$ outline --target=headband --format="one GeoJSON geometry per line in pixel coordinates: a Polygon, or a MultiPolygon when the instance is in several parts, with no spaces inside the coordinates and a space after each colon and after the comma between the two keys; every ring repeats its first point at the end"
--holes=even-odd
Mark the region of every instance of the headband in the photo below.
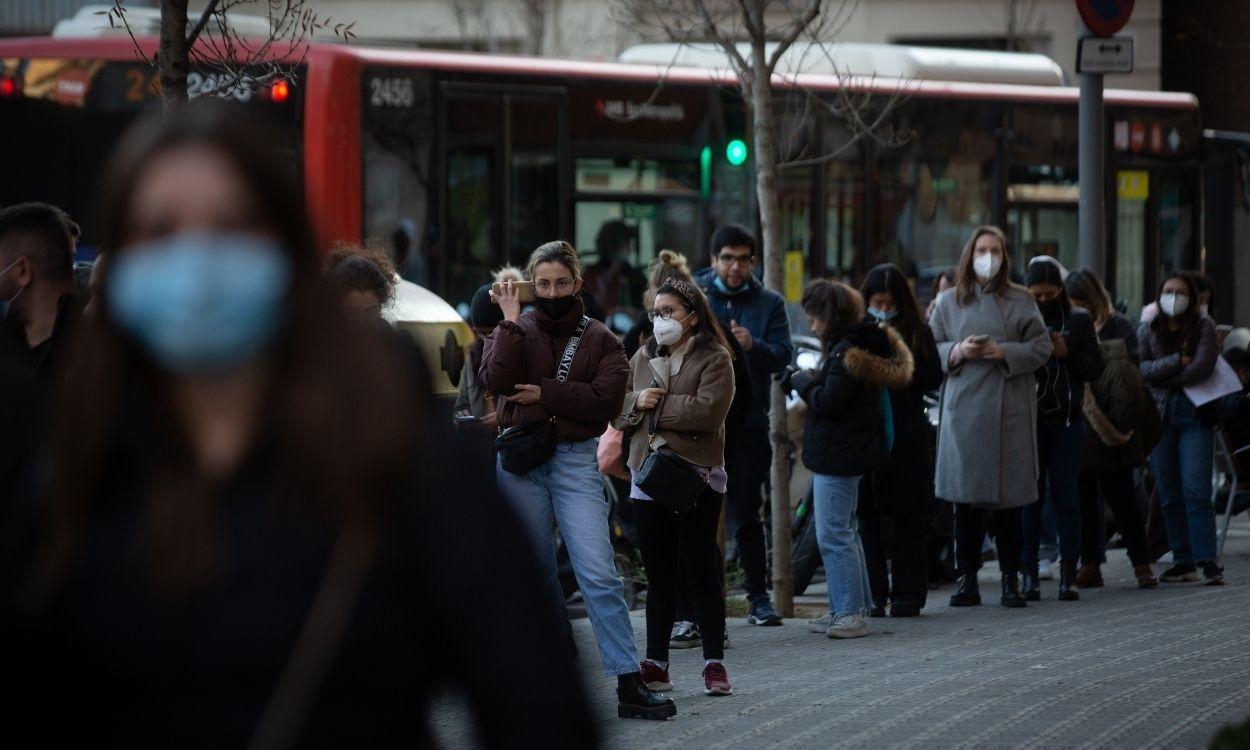
{"type": "Polygon", "coordinates": [[[671,290],[683,299],[688,309],[693,310],[697,309],[696,301],[698,293],[692,285],[681,279],[675,278],[670,278],[661,284],[660,288],[657,290],[657,294],[666,292],[671,290]]]}

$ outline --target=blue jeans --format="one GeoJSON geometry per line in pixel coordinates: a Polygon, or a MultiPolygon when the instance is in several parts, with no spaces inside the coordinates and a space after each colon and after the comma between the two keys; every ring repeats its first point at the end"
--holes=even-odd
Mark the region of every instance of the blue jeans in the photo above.
{"type": "Polygon", "coordinates": [[[1175,564],[1191,564],[1216,561],[1216,524],[1212,498],[1214,430],[1200,421],[1189,398],[1180,392],[1169,395],[1165,408],[1163,437],[1153,451],[1149,460],[1155,475],[1164,525],[1175,564]]]}
{"type": "Polygon", "coordinates": [[[498,483],[531,539],[541,567],[546,576],[546,584],[560,611],[566,611],[559,581],[554,547],[553,520],[558,524],[591,621],[606,674],[612,676],[638,672],[640,658],[634,641],[630,616],[623,594],[623,584],[616,571],[608,524],[609,507],[605,498],[596,456],[597,439],[558,443],[553,458],[523,477],[497,468],[498,483]]]}
{"type": "Polygon", "coordinates": [[[865,555],[858,529],[857,511],[860,477],[817,474],[813,474],[814,518],[818,543],[827,578],[830,612],[837,616],[852,614],[867,614],[872,606],[872,596],[865,555]]]}
{"type": "Polygon", "coordinates": [[[1023,539],[1021,562],[1027,572],[1038,563],[1043,511],[1047,484],[1050,491],[1049,496],[1056,515],[1061,559],[1074,565],[1080,556],[1081,542],[1081,518],[1079,494],[1079,467],[1085,435],[1085,424],[1079,421],[1071,425],[1038,425],[1039,499],[1023,509],[1022,520],[1023,539]]]}

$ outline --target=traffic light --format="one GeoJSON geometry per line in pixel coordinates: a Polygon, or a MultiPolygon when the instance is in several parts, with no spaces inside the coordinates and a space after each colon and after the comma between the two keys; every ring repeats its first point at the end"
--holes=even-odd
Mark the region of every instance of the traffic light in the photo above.
{"type": "Polygon", "coordinates": [[[741,166],[747,161],[749,154],[749,150],[747,144],[741,139],[736,138],[727,142],[725,153],[725,157],[729,164],[736,166],[741,166]]]}

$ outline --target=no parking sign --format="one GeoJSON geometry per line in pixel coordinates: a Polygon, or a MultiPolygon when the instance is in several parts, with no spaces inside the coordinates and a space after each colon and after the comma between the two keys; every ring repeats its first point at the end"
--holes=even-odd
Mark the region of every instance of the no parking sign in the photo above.
{"type": "Polygon", "coordinates": [[[1128,21],[1134,6],[1134,0],[1076,0],[1077,9],[1083,21],[1093,34],[1104,37],[1112,36],[1124,26],[1128,21]]]}

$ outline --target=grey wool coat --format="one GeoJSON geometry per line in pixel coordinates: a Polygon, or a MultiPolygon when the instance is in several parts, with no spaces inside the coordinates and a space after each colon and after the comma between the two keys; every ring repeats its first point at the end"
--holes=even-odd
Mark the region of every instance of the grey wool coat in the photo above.
{"type": "Polygon", "coordinates": [[[1019,507],[1034,502],[1038,496],[1036,369],[1046,363],[1053,351],[1049,333],[1030,293],[1013,284],[995,294],[978,290],[969,305],[959,304],[955,288],[940,294],[930,322],[946,377],[942,388],[935,486],[936,496],[949,501],[996,509],[1019,507]],[[953,369],[949,366],[951,350],[970,335],[986,335],[1004,349],[1005,359],[964,361],[953,369]]]}

